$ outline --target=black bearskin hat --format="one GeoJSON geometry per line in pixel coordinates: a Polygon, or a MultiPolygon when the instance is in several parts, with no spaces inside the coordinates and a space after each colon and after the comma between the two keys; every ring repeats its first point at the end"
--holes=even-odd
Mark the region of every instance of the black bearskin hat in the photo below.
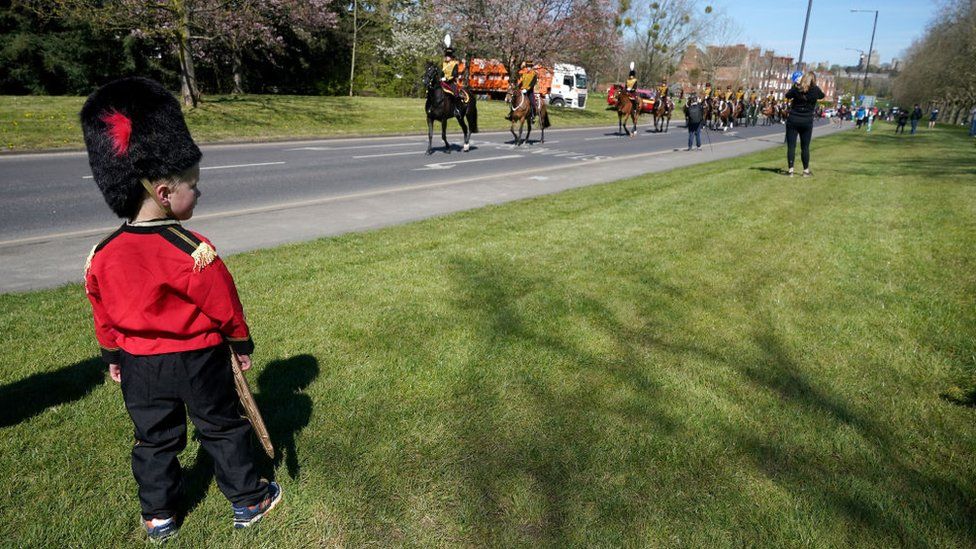
{"type": "Polygon", "coordinates": [[[628,74],[629,77],[635,77],[636,75],[636,74],[635,70],[630,70],[628,74]]]}
{"type": "Polygon", "coordinates": [[[142,179],[153,181],[180,173],[199,162],[202,154],[190,135],[179,104],[175,97],[159,83],[149,79],[136,77],[117,80],[103,86],[89,96],[81,111],[80,116],[91,169],[95,180],[108,205],[117,216],[130,219],[135,216],[145,195],[142,179]]]}
{"type": "Polygon", "coordinates": [[[445,56],[454,57],[455,53],[454,49],[451,47],[446,47],[444,50],[444,54],[445,56]]]}

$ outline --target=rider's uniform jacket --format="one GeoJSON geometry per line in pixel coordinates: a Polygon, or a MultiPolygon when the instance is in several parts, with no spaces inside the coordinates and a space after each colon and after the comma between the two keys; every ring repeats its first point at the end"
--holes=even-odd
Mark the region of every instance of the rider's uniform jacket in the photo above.
{"type": "Polygon", "coordinates": [[[753,102],[757,101],[758,97],[758,95],[754,92],[753,91],[750,95],[750,101],[753,102]]]}
{"type": "Polygon", "coordinates": [[[520,86],[521,90],[527,92],[532,90],[536,84],[537,80],[537,76],[535,72],[530,70],[521,75],[520,86]]]}
{"type": "Polygon", "coordinates": [[[457,60],[452,59],[452,60],[444,62],[442,66],[443,75],[446,82],[454,82],[458,75],[458,66],[459,64],[457,60]]]}
{"type": "Polygon", "coordinates": [[[659,85],[657,89],[658,93],[658,97],[662,98],[666,96],[668,91],[668,86],[665,84],[661,84],[663,85],[659,85]]]}
{"type": "Polygon", "coordinates": [[[734,93],[730,88],[725,91],[724,98],[727,102],[728,101],[732,100],[734,93]]]}
{"type": "Polygon", "coordinates": [[[745,95],[744,91],[740,89],[735,94],[736,101],[741,101],[745,95]]]}
{"type": "Polygon", "coordinates": [[[636,89],[637,82],[637,78],[635,77],[629,77],[626,82],[626,91],[630,92],[634,92],[636,89]]]}
{"type": "Polygon", "coordinates": [[[705,98],[708,98],[712,96],[713,91],[711,87],[706,87],[704,90],[704,94],[703,94],[705,98]]]}

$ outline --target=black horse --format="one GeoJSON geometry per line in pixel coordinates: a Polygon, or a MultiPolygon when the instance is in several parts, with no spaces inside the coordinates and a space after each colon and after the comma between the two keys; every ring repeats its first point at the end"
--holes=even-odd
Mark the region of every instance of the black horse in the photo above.
{"type": "Polygon", "coordinates": [[[442,136],[447,154],[451,152],[451,147],[446,136],[446,127],[448,119],[452,117],[456,118],[464,134],[464,142],[463,151],[467,152],[470,148],[470,135],[478,132],[477,117],[476,97],[468,91],[471,100],[466,104],[458,100],[458,110],[454,108],[455,98],[442,89],[441,84],[442,71],[433,64],[428,62],[422,81],[426,91],[426,97],[425,110],[427,118],[428,132],[428,145],[427,154],[432,154],[432,147],[433,125],[435,120],[441,121],[442,136]]]}

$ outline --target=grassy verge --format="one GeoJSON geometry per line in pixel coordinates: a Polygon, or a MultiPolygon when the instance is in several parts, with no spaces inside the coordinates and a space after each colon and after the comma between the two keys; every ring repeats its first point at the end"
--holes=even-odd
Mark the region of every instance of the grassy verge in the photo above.
{"type": "MultiPolygon", "coordinates": [[[[976,369],[976,180],[968,142],[959,131],[925,131],[915,138],[877,131],[870,135],[848,132],[813,142],[815,179],[791,179],[772,173],[784,163],[781,150],[375,231],[230,257],[258,344],[253,382],[283,460],[278,469],[286,501],[254,531],[232,533],[228,506],[207,474],[209,461],[192,440],[186,451],[188,517],[177,546],[459,546],[973,546],[976,542],[975,410],[941,396],[976,369]]],[[[135,490],[127,462],[131,428],[116,384],[104,380],[82,287],[73,285],[50,291],[0,297],[0,538],[15,546],[108,546],[140,541],[135,490]]]]}
{"type": "MultiPolygon", "coordinates": [[[[187,120],[194,137],[201,142],[240,141],[271,139],[326,137],[427,132],[422,99],[346,97],[249,95],[245,96],[207,96],[197,109],[187,111],[187,120]]],[[[77,117],[84,101],[82,97],[20,96],[0,96],[0,150],[15,151],[58,148],[83,148],[82,136],[77,117]]],[[[615,115],[606,110],[605,95],[591,94],[589,107],[585,109],[552,108],[552,124],[557,127],[608,125],[617,123],[615,115]]],[[[502,118],[508,113],[506,103],[498,101],[479,102],[479,128],[483,131],[507,128],[509,123],[502,118]]]]}

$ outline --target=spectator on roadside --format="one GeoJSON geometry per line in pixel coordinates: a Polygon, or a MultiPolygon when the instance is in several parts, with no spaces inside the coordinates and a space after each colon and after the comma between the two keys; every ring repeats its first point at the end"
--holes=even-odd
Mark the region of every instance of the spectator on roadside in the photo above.
{"type": "Polygon", "coordinates": [[[687,151],[691,151],[692,147],[693,137],[696,144],[697,150],[701,151],[701,141],[700,132],[703,121],[703,109],[696,95],[690,95],[687,103],[684,108],[684,112],[688,131],[688,144],[687,151]]]}
{"type": "Polygon", "coordinates": [[[911,125],[911,135],[915,135],[917,132],[917,127],[920,119],[922,118],[923,114],[919,104],[915,104],[912,113],[910,117],[911,125]]]}
{"type": "Polygon", "coordinates": [[[897,124],[896,128],[895,133],[904,133],[905,127],[908,121],[909,114],[906,110],[900,109],[898,113],[897,120],[897,124]]]}
{"type": "Polygon", "coordinates": [[[976,105],[970,110],[970,128],[969,135],[972,137],[976,137],[976,105]]]}
{"type": "Polygon", "coordinates": [[[866,113],[866,108],[862,105],[856,110],[855,115],[856,129],[860,129],[865,121],[866,113]]]}
{"type": "Polygon", "coordinates": [[[938,107],[933,107],[930,113],[930,118],[928,124],[928,128],[934,128],[938,117],[939,111],[938,107]]]}
{"type": "Polygon", "coordinates": [[[791,100],[790,110],[786,123],[787,156],[788,164],[788,174],[791,178],[794,173],[794,166],[796,142],[799,136],[801,147],[801,159],[803,166],[803,177],[812,175],[809,168],[810,156],[809,150],[813,129],[813,114],[818,101],[824,98],[825,94],[816,84],[816,75],[812,72],[808,72],[785,94],[786,98],[791,100]]]}
{"type": "Polygon", "coordinates": [[[876,109],[868,109],[866,116],[867,132],[871,132],[872,130],[873,122],[876,115],[876,109]]]}

